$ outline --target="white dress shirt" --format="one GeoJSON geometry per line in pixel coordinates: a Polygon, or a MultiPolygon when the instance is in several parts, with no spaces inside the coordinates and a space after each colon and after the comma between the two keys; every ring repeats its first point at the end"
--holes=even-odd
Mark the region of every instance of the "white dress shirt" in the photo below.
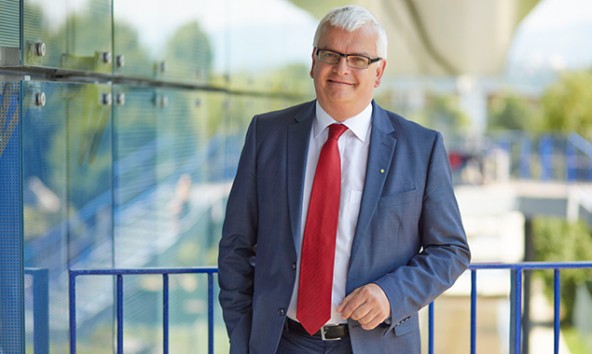
{"type": "MultiPolygon", "coordinates": [[[[365,177],[370,139],[372,107],[370,103],[361,113],[348,119],[343,122],[348,128],[339,139],[338,144],[341,160],[341,193],[335,255],[332,296],[331,319],[326,323],[331,324],[338,324],[347,322],[335,309],[345,297],[347,273],[353,239],[358,217],[365,177]]],[[[326,113],[317,101],[316,106],[316,116],[311,131],[305,176],[299,245],[297,249],[297,267],[296,282],[287,315],[292,319],[296,320],[296,312],[299,283],[300,253],[312,186],[319,156],[321,149],[328,137],[328,126],[334,123],[339,123],[326,113]]]]}

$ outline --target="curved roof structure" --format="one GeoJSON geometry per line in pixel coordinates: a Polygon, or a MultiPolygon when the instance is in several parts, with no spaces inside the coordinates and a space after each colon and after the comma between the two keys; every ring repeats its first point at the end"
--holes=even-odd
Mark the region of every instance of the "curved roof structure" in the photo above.
{"type": "Polygon", "coordinates": [[[457,76],[461,75],[494,76],[503,71],[508,51],[515,29],[527,13],[532,10],[539,0],[369,0],[340,1],[334,0],[320,2],[316,0],[290,0],[319,19],[331,8],[349,3],[355,3],[365,7],[374,13],[386,28],[389,38],[389,56],[390,62],[387,68],[387,76],[413,76],[417,75],[440,76],[457,76]]]}

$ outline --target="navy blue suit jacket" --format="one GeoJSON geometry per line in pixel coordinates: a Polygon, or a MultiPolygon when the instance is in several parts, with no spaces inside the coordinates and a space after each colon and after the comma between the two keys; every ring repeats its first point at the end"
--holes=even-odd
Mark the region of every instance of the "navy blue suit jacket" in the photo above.
{"type": "MultiPolygon", "coordinates": [[[[417,311],[452,285],[469,264],[470,254],[451,180],[448,159],[440,134],[383,109],[373,102],[372,127],[366,176],[359,216],[353,242],[347,280],[347,293],[370,282],[378,284],[388,297],[392,314],[390,327],[366,331],[355,321],[349,320],[350,335],[354,353],[420,353],[420,339],[417,311]]],[[[313,101],[279,111],[255,116],[249,127],[234,183],[229,196],[226,216],[219,248],[219,267],[220,301],[230,340],[231,353],[275,353],[282,331],[295,280],[298,241],[308,143],[315,112],[315,102],[313,101]]]]}

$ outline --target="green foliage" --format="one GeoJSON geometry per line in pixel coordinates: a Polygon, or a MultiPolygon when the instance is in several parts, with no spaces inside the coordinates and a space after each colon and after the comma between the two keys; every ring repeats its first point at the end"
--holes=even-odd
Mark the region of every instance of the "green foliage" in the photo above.
{"type": "MultiPolygon", "coordinates": [[[[545,218],[536,218],[533,223],[533,242],[535,253],[535,259],[538,261],[555,262],[569,262],[589,260],[592,259],[592,230],[585,222],[571,223],[561,219],[545,218]]],[[[592,270],[588,269],[580,269],[576,270],[565,270],[561,272],[561,300],[565,313],[563,323],[568,324],[572,323],[574,307],[576,288],[579,284],[585,283],[591,279],[592,275],[592,270]]],[[[553,289],[553,273],[547,271],[543,276],[548,289],[553,289]]]]}
{"type": "Polygon", "coordinates": [[[567,345],[571,354],[589,354],[591,351],[587,347],[586,343],[590,341],[590,339],[584,337],[584,334],[577,329],[572,327],[573,328],[568,328],[562,329],[561,333],[565,339],[567,345]]]}
{"type": "Polygon", "coordinates": [[[587,138],[592,138],[592,71],[578,71],[576,72],[567,72],[560,76],[559,80],[548,87],[540,98],[536,100],[510,93],[503,93],[491,98],[489,103],[488,122],[487,128],[489,132],[508,130],[515,130],[524,131],[535,135],[547,133],[557,133],[566,134],[577,132],[587,138]]]}
{"type": "Polygon", "coordinates": [[[470,125],[470,118],[460,109],[458,97],[449,95],[437,95],[431,97],[427,104],[426,110],[426,120],[425,124],[429,127],[440,131],[447,135],[455,135],[464,133],[470,125]]]}
{"type": "Polygon", "coordinates": [[[302,64],[290,64],[277,69],[272,72],[269,78],[270,86],[268,89],[270,93],[279,94],[285,93],[305,96],[309,94],[312,100],[313,86],[313,81],[309,76],[310,67],[302,64]]]}
{"type": "Polygon", "coordinates": [[[427,127],[440,131],[446,136],[458,136],[466,133],[471,124],[470,119],[466,113],[462,111],[458,97],[454,95],[433,94],[424,99],[423,95],[421,104],[409,105],[407,102],[398,100],[399,93],[390,89],[380,89],[375,96],[375,100],[384,108],[401,114],[407,118],[417,122],[427,127]]]}
{"type": "Polygon", "coordinates": [[[570,72],[562,75],[558,82],[548,88],[543,95],[541,99],[544,115],[542,130],[546,131],[566,133],[577,132],[587,138],[592,138],[592,71],[581,71],[579,72],[570,72]]]}
{"type": "Polygon", "coordinates": [[[167,44],[166,51],[166,56],[171,62],[167,70],[173,77],[181,79],[185,78],[196,79],[206,79],[210,74],[212,63],[212,51],[208,37],[201,28],[200,24],[195,20],[178,28],[167,44]]]}
{"type": "Polygon", "coordinates": [[[148,52],[140,43],[137,29],[129,25],[122,21],[115,21],[113,25],[115,35],[113,39],[114,55],[124,55],[125,63],[123,67],[116,67],[117,73],[126,75],[139,77],[153,69],[153,64],[150,59],[148,52]]]}
{"type": "Polygon", "coordinates": [[[487,131],[512,130],[517,130],[529,132],[535,132],[537,124],[537,118],[540,117],[540,109],[536,102],[527,99],[511,93],[495,96],[490,100],[487,127],[487,131]]]}

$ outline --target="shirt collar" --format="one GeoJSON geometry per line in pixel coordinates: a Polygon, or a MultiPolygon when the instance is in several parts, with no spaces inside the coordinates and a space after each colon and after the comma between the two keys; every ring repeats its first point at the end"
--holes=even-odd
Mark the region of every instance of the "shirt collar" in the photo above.
{"type": "MultiPolygon", "coordinates": [[[[372,107],[372,102],[367,107],[358,114],[347,119],[343,123],[358,139],[364,142],[368,136],[368,132],[370,128],[373,108],[372,107]]],[[[313,127],[313,135],[315,139],[330,125],[334,123],[339,123],[330,116],[321,106],[317,100],[316,105],[316,118],[313,127]]]]}

